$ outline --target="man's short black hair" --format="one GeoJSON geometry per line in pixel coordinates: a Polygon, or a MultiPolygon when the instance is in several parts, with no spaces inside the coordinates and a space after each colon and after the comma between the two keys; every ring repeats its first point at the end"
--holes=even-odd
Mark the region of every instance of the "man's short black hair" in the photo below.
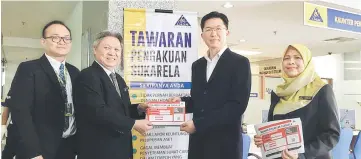
{"type": "Polygon", "coordinates": [[[71,31],[67,25],[65,25],[65,23],[61,21],[57,20],[53,20],[55,21],[52,21],[46,24],[43,29],[42,32],[42,37],[45,38],[45,35],[46,29],[52,25],[56,24],[63,25],[65,27],[67,27],[65,28],[69,31],[70,35],[71,38],[71,31]]]}
{"type": "Polygon", "coordinates": [[[214,12],[211,12],[205,15],[201,20],[201,28],[203,32],[204,26],[206,21],[213,18],[220,18],[223,22],[227,29],[228,29],[228,24],[229,22],[227,16],[224,14],[216,11],[212,11],[214,12]]]}

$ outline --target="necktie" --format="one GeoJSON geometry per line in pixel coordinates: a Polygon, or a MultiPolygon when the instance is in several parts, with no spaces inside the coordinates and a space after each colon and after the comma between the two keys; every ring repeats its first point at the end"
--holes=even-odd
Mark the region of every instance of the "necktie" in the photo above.
{"type": "Polygon", "coordinates": [[[68,112],[68,102],[67,97],[66,84],[65,73],[65,69],[64,64],[61,64],[59,68],[59,77],[61,81],[60,82],[62,93],[64,97],[65,101],[65,121],[63,131],[66,131],[69,127],[70,116],[66,115],[68,112]]]}
{"type": "Polygon", "coordinates": [[[64,64],[61,64],[59,68],[59,77],[61,81],[61,85],[64,86],[66,85],[65,75],[64,70],[64,64]]]}
{"type": "Polygon", "coordinates": [[[121,97],[119,86],[117,81],[115,73],[111,73],[110,76],[114,85],[119,96],[121,97]]]}
{"type": "MultiPolygon", "coordinates": [[[[121,97],[120,90],[116,77],[116,74],[115,73],[111,73],[110,76],[110,77],[119,96],[121,97]]],[[[123,108],[124,108],[125,112],[124,112],[126,116],[129,116],[129,112],[128,107],[122,104],[123,108]]]]}

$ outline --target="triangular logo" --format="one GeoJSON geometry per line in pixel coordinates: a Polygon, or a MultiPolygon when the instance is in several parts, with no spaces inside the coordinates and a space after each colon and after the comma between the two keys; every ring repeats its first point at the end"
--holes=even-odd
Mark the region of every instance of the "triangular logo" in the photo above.
{"type": "Polygon", "coordinates": [[[190,23],[186,20],[184,16],[182,15],[178,20],[175,25],[178,26],[191,26],[190,23]]]}
{"type": "Polygon", "coordinates": [[[319,22],[323,22],[323,20],[317,8],[316,7],[312,14],[309,20],[319,22]]]}

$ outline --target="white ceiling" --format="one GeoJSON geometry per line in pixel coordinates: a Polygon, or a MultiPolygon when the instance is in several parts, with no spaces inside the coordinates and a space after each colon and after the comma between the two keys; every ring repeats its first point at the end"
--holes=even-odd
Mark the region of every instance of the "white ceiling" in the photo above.
{"type": "MultiPolygon", "coordinates": [[[[260,51],[264,53],[257,55],[247,56],[253,61],[276,58],[280,57],[287,45],[294,43],[301,43],[307,45],[311,50],[315,56],[322,55],[327,55],[329,51],[334,53],[353,52],[361,52],[361,34],[333,30],[306,26],[303,23],[303,1],[281,1],[277,2],[267,1],[232,1],[233,6],[235,7],[227,9],[221,6],[225,3],[221,1],[206,2],[208,1],[176,1],[178,10],[182,10],[198,12],[200,17],[212,11],[218,11],[224,13],[228,16],[230,22],[229,27],[231,33],[228,39],[228,42],[233,50],[239,50],[260,51]],[[335,38],[337,37],[342,37],[357,38],[358,40],[349,42],[339,43],[329,43],[321,42],[326,39],[335,38]],[[246,42],[240,42],[238,41],[245,38],[246,42]]],[[[353,9],[336,5],[329,4],[324,2],[314,2],[317,4],[326,5],[335,8],[350,11],[361,14],[361,10],[353,9]]]]}
{"type": "MultiPolygon", "coordinates": [[[[276,58],[280,57],[287,45],[294,43],[299,43],[306,44],[312,50],[314,55],[325,55],[329,52],[337,53],[348,52],[361,52],[361,34],[326,29],[306,26],[303,25],[303,1],[297,1],[230,1],[235,6],[229,9],[223,8],[224,1],[180,1],[176,0],[174,7],[181,11],[193,11],[198,13],[200,17],[214,10],[222,12],[226,14],[230,20],[230,24],[229,28],[231,33],[228,39],[231,49],[236,50],[251,50],[264,52],[262,54],[251,56],[247,56],[253,61],[276,58]],[[358,40],[350,42],[339,43],[335,44],[322,42],[323,40],[338,37],[342,37],[357,38],[358,40]],[[244,39],[247,41],[240,44],[239,39],[244,39]]],[[[78,1],[1,1],[2,31],[5,37],[14,37],[37,38],[41,36],[42,27],[49,21],[56,19],[65,21],[68,18],[78,1]],[[21,24],[25,21],[25,25],[21,24]]],[[[361,14],[361,10],[358,10],[324,2],[316,1],[315,3],[339,9],[361,14]]],[[[205,52],[206,47],[202,42],[201,50],[205,52]]]]}
{"type": "Polygon", "coordinates": [[[58,20],[65,21],[69,16],[72,13],[73,9],[78,2],[76,1],[1,1],[1,31],[5,37],[15,37],[36,38],[40,38],[42,29],[45,24],[53,20],[58,20]]]}

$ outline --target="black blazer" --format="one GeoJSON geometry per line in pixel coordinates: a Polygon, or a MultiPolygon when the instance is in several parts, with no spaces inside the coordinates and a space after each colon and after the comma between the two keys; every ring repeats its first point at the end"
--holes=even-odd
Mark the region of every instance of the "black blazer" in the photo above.
{"type": "Polygon", "coordinates": [[[78,159],[129,159],[132,154],[132,138],[131,130],[135,122],[136,121],[130,117],[139,118],[144,118],[145,114],[139,115],[137,109],[137,105],[131,105],[129,97],[128,88],[122,77],[117,74],[116,76],[121,93],[121,98],[118,94],[110,78],[101,66],[96,61],[91,66],[81,71],[80,75],[76,81],[76,85],[74,91],[77,125],[78,126],[77,133],[79,144],[79,152],[78,159]]]}
{"type": "MultiPolygon", "coordinates": [[[[9,105],[11,112],[13,122],[18,129],[21,142],[21,149],[17,155],[27,158],[32,158],[41,155],[46,159],[50,159],[54,158],[60,142],[62,138],[64,122],[65,101],[62,95],[59,81],[55,72],[45,55],[43,55],[40,59],[24,62],[20,64],[13,79],[9,93],[10,94],[9,105]]],[[[79,73],[79,70],[71,64],[66,63],[66,67],[72,80],[72,84],[74,84],[74,80],[79,73]]]]}
{"type": "Polygon", "coordinates": [[[196,132],[190,136],[189,155],[188,153],[189,159],[238,159],[242,150],[241,133],[241,116],[245,111],[249,100],[251,85],[251,76],[249,60],[245,57],[235,53],[228,49],[226,49],[217,63],[208,81],[206,79],[206,74],[207,62],[204,57],[199,59],[192,64],[192,80],[191,97],[183,97],[182,100],[186,102],[186,111],[193,114],[193,120],[196,128],[196,132]]]}
{"type": "Polygon", "coordinates": [[[302,122],[303,134],[304,139],[305,153],[299,155],[299,159],[331,159],[330,152],[336,145],[338,143],[340,134],[340,129],[337,105],[335,100],[333,91],[330,85],[327,84],[321,88],[317,94],[315,95],[310,103],[302,108],[294,111],[283,115],[273,115],[274,108],[280,99],[273,91],[271,94],[271,105],[268,117],[268,121],[280,120],[285,119],[296,118],[300,118],[302,122]]]}

